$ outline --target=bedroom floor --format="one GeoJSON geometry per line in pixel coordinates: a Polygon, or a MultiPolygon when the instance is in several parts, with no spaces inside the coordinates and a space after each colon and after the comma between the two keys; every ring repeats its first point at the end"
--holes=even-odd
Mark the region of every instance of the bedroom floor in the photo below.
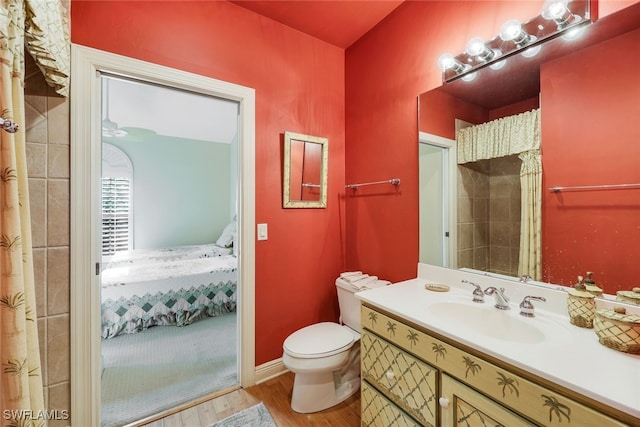
{"type": "Polygon", "coordinates": [[[156,326],[135,334],[126,334],[102,341],[102,352],[104,359],[104,370],[102,376],[102,427],[112,427],[124,425],[216,391],[233,387],[239,383],[237,376],[237,351],[236,316],[234,312],[222,316],[202,319],[186,327],[156,326]]]}
{"type": "Polygon", "coordinates": [[[152,422],[140,427],[205,427],[221,419],[261,402],[265,404],[278,427],[353,427],[360,426],[360,413],[361,407],[360,392],[354,395],[341,404],[323,411],[311,414],[300,414],[293,412],[290,406],[291,391],[293,386],[294,373],[288,372],[256,386],[234,391],[172,415],[152,422]]]}

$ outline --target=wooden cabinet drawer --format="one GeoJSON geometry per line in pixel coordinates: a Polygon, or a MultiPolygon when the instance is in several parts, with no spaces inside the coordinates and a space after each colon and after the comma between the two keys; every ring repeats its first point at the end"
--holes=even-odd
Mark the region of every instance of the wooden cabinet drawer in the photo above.
{"type": "Polygon", "coordinates": [[[628,425],[616,420],[593,408],[589,407],[553,390],[535,383],[533,377],[526,378],[485,360],[480,354],[471,354],[428,334],[425,329],[395,319],[364,305],[362,305],[362,327],[389,341],[432,366],[481,392],[486,396],[541,425],[553,427],[579,426],[601,427],[624,426],[628,425]]]}
{"type": "Polygon", "coordinates": [[[369,427],[416,427],[420,425],[407,415],[386,398],[378,392],[365,381],[363,379],[361,389],[361,425],[369,427]]]}
{"type": "Polygon", "coordinates": [[[434,368],[368,331],[363,329],[361,337],[362,378],[372,384],[398,406],[425,426],[436,426],[438,370],[434,368]]]}

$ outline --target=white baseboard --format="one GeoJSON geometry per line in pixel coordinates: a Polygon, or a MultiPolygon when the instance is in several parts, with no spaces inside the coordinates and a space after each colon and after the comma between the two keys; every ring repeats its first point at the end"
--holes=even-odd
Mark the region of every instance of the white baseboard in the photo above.
{"type": "Polygon", "coordinates": [[[284,365],[281,358],[279,358],[255,367],[255,383],[259,384],[283,374],[289,371],[284,365]]]}

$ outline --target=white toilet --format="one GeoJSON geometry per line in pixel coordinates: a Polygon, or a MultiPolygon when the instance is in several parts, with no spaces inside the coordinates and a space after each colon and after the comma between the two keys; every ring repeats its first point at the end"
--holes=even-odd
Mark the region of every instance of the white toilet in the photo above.
{"type": "Polygon", "coordinates": [[[310,413],[320,411],[338,404],[357,392],[360,386],[360,302],[355,296],[356,289],[343,279],[339,277],[336,282],[341,324],[330,322],[323,322],[305,327],[293,333],[283,343],[283,363],[295,376],[291,402],[292,409],[299,413],[310,413]]]}

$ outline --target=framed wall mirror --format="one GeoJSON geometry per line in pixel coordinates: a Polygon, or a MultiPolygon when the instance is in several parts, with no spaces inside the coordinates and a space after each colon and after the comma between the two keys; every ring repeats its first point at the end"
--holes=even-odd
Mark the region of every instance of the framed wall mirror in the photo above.
{"type": "MultiPolygon", "coordinates": [[[[541,164],[541,277],[535,280],[568,286],[575,284],[578,276],[590,271],[600,287],[608,293],[634,288],[637,282],[637,264],[631,254],[636,246],[640,230],[640,189],[639,146],[640,129],[634,121],[640,114],[640,86],[633,71],[640,60],[637,47],[640,42],[640,2],[586,26],[580,38],[573,39],[560,37],[543,43],[539,55],[528,58],[518,54],[509,58],[499,71],[483,67],[472,81],[460,79],[419,95],[419,135],[435,135],[456,142],[465,123],[480,124],[540,109],[541,164]]],[[[519,277],[520,245],[522,234],[521,161],[510,156],[454,165],[456,214],[450,228],[456,230],[457,257],[455,267],[519,277]]],[[[421,168],[421,175],[433,171],[421,168]]]]}
{"type": "Polygon", "coordinates": [[[327,202],[328,149],[328,138],[307,135],[285,131],[284,136],[283,208],[326,208],[327,202]]]}

